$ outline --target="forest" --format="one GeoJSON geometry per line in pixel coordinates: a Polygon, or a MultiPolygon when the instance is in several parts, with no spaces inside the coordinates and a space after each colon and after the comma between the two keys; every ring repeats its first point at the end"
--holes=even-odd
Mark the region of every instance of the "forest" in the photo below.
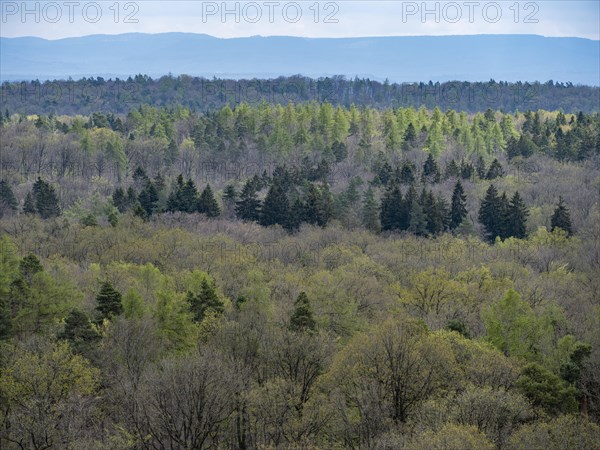
{"type": "Polygon", "coordinates": [[[361,80],[333,79],[335,98],[265,98],[255,103],[216,95],[210,106],[180,86],[203,80],[182,77],[153,80],[139,75],[133,82],[140,101],[73,102],[65,96],[53,102],[10,94],[0,117],[0,449],[600,449],[600,120],[597,88],[538,83],[535,108],[507,93],[506,103],[449,103],[439,98],[396,103],[400,86],[361,80]]]}
{"type": "Polygon", "coordinates": [[[132,108],[147,104],[170,107],[183,106],[201,112],[213,111],[228,105],[233,107],[245,102],[257,107],[262,101],[272,104],[305,103],[313,101],[348,107],[353,105],[379,108],[420,107],[450,109],[474,114],[490,108],[500,111],[511,112],[543,109],[575,113],[581,111],[586,113],[597,112],[600,99],[600,87],[576,85],[568,81],[524,82],[511,82],[490,80],[486,82],[471,82],[451,81],[447,82],[393,83],[361,78],[347,79],[342,76],[323,77],[316,79],[299,75],[272,79],[248,79],[206,78],[183,75],[179,76],[168,75],[154,79],[146,75],[140,74],[126,79],[95,77],[77,79],[13,82],[3,82],[0,86],[0,97],[5,108],[20,114],[80,114],[89,115],[95,112],[127,114],[132,108]]]}

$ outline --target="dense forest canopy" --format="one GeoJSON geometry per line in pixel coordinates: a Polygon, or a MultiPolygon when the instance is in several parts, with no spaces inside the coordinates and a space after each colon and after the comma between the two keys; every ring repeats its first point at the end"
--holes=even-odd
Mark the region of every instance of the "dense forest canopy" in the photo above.
{"type": "Polygon", "coordinates": [[[5,82],[0,86],[1,107],[22,114],[90,114],[94,112],[126,113],[132,108],[145,104],[173,107],[179,105],[198,111],[214,111],[228,104],[232,107],[241,103],[257,106],[263,101],[273,104],[304,103],[313,101],[348,107],[352,105],[381,108],[416,107],[451,109],[471,113],[482,112],[489,108],[500,111],[511,112],[544,109],[575,113],[579,111],[590,113],[600,110],[600,88],[550,80],[545,82],[507,82],[491,80],[487,82],[421,82],[397,84],[357,78],[349,80],[342,76],[313,79],[302,76],[241,80],[179,76],[165,76],[155,79],[142,74],[123,80],[119,79],[89,78],[47,81],[5,82]]]}
{"type": "Polygon", "coordinates": [[[538,84],[542,106],[531,108],[511,97],[503,104],[394,104],[398,86],[360,80],[330,79],[337,99],[304,98],[290,103],[277,98],[253,102],[216,98],[210,107],[184,86],[204,81],[185,77],[154,79],[135,77],[140,104],[57,101],[37,103],[9,95],[0,123],[0,448],[113,449],[294,448],[438,449],[598,448],[600,440],[600,124],[596,88],[538,84]]]}

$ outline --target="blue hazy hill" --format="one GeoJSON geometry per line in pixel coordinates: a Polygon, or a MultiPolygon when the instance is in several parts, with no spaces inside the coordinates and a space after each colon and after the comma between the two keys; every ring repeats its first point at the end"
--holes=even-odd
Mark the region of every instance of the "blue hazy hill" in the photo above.
{"type": "Polygon", "coordinates": [[[56,40],[47,40],[33,37],[0,38],[0,76],[1,80],[54,79],[79,78],[83,76],[124,77],[141,73],[155,77],[170,73],[210,77],[247,78],[270,78],[282,75],[300,74],[313,77],[337,75],[365,77],[380,80],[387,78],[392,82],[461,80],[466,81],[487,81],[491,79],[507,81],[558,81],[592,85],[600,85],[600,41],[578,38],[547,37],[528,35],[419,36],[350,38],[253,37],[223,39],[201,34],[178,33],[148,34],[131,33],[118,35],[94,35],[56,40]]]}

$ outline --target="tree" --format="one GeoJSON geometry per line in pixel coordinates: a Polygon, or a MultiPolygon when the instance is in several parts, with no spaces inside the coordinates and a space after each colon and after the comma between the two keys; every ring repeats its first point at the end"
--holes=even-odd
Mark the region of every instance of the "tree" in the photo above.
{"type": "Polygon", "coordinates": [[[503,218],[501,209],[501,201],[497,190],[493,184],[488,187],[485,197],[481,204],[478,215],[478,220],[484,227],[488,240],[493,242],[496,237],[497,236],[501,235],[501,227],[503,218]]]}
{"type": "Polygon", "coordinates": [[[460,225],[467,214],[466,203],[466,196],[462,185],[459,179],[454,188],[452,195],[450,217],[450,229],[454,230],[460,225]]]}
{"type": "Polygon", "coordinates": [[[36,212],[35,201],[32,192],[28,192],[25,199],[23,209],[23,213],[26,214],[35,214],[36,212]]]}
{"type": "Polygon", "coordinates": [[[218,217],[221,213],[220,208],[215,199],[209,183],[200,196],[197,205],[197,209],[199,213],[203,213],[207,215],[207,217],[212,218],[218,217]]]}
{"type": "Polygon", "coordinates": [[[538,332],[536,319],[528,303],[522,299],[520,295],[512,289],[509,289],[503,298],[493,304],[486,310],[482,313],[483,319],[487,332],[487,340],[493,345],[507,356],[525,357],[529,355],[537,341],[538,332]]]}
{"type": "Polygon", "coordinates": [[[187,298],[194,321],[201,322],[206,316],[209,311],[219,314],[223,312],[224,308],[224,304],[217,294],[215,286],[211,284],[206,278],[202,280],[199,292],[195,294],[188,290],[187,298]]]}
{"type": "Polygon", "coordinates": [[[563,413],[573,413],[577,412],[576,389],[565,382],[538,363],[531,363],[522,368],[520,379],[517,380],[517,385],[522,393],[531,401],[533,405],[542,408],[548,413],[552,415],[557,415],[563,413]]]}
{"type": "Polygon", "coordinates": [[[129,207],[128,200],[122,187],[117,187],[114,192],[112,196],[113,205],[118,209],[120,213],[124,213],[129,207]]]}
{"type": "Polygon", "coordinates": [[[299,295],[294,303],[295,307],[290,320],[290,328],[294,331],[308,331],[306,330],[315,331],[316,323],[313,317],[313,312],[306,293],[303,290],[299,295]]]}
{"type": "Polygon", "coordinates": [[[363,196],[362,223],[365,228],[373,232],[380,232],[380,227],[378,213],[379,209],[374,195],[373,189],[369,186],[369,187],[363,196]]]}
{"type": "Polygon", "coordinates": [[[486,179],[491,180],[502,177],[504,175],[504,171],[501,165],[497,159],[494,159],[491,164],[488,170],[486,177],[486,179]]]}
{"type": "Polygon", "coordinates": [[[88,354],[92,347],[99,341],[101,337],[92,326],[92,324],[86,314],[78,310],[74,309],[69,314],[65,320],[65,324],[64,331],[57,337],[67,340],[75,352],[84,355],[88,354]]]}
{"type": "Polygon", "coordinates": [[[380,209],[380,217],[381,227],[383,231],[391,231],[400,229],[404,220],[403,214],[403,200],[400,188],[397,184],[393,184],[385,193],[382,199],[380,209]]]}
{"type": "Polygon", "coordinates": [[[333,209],[331,195],[327,184],[325,184],[320,188],[313,183],[309,184],[304,205],[304,220],[308,223],[317,225],[323,227],[325,227],[331,217],[333,209]]]}
{"type": "Polygon", "coordinates": [[[423,211],[423,209],[419,201],[416,198],[412,203],[411,207],[410,216],[410,222],[408,230],[412,233],[418,236],[425,236],[427,233],[427,219],[423,211]]]}
{"type": "Polygon", "coordinates": [[[4,180],[0,180],[0,219],[7,213],[11,213],[17,211],[18,205],[17,201],[15,197],[9,184],[4,180]]]}
{"type": "Polygon", "coordinates": [[[111,319],[119,315],[123,312],[122,299],[121,293],[115,289],[110,282],[106,281],[102,283],[99,293],[96,297],[97,306],[96,309],[100,314],[100,322],[104,319],[111,319]]]}
{"type": "Polygon", "coordinates": [[[564,230],[568,236],[572,235],[572,225],[569,210],[564,204],[563,198],[559,196],[559,201],[557,206],[551,218],[551,230],[553,231],[557,228],[564,230]]]}
{"type": "Polygon", "coordinates": [[[158,194],[154,185],[151,181],[148,181],[143,189],[140,193],[138,197],[139,203],[141,207],[145,213],[146,217],[150,217],[156,210],[157,204],[159,199],[158,194]]]}
{"type": "Polygon", "coordinates": [[[56,192],[52,186],[38,177],[37,181],[33,184],[33,193],[35,200],[35,208],[37,213],[44,219],[60,216],[60,209],[56,192]]]}
{"type": "Polygon", "coordinates": [[[250,178],[245,184],[240,195],[239,199],[236,203],[236,214],[238,218],[244,221],[258,221],[260,216],[260,210],[261,202],[258,200],[254,184],[250,178]]]}
{"type": "Polygon", "coordinates": [[[37,341],[25,345],[21,344],[11,352],[10,357],[0,373],[0,398],[2,398],[2,422],[0,426],[1,443],[9,448],[48,449],[53,448],[77,448],[79,439],[89,431],[88,419],[92,413],[93,395],[98,385],[99,373],[83,356],[73,355],[67,342],[50,343],[37,341]]]}
{"type": "Polygon", "coordinates": [[[260,216],[260,225],[267,226],[278,224],[286,228],[289,226],[290,212],[289,202],[286,194],[277,179],[274,179],[271,185],[263,203],[260,216]]]}
{"type": "Polygon", "coordinates": [[[507,237],[515,237],[521,239],[525,238],[527,234],[526,226],[529,213],[517,190],[513,196],[510,202],[508,209],[507,226],[508,224],[508,233],[507,237]]]}

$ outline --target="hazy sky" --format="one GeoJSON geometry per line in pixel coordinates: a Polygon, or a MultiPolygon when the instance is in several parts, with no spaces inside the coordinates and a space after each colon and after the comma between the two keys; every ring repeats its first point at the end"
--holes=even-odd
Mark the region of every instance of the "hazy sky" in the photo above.
{"type": "Polygon", "coordinates": [[[572,36],[600,40],[600,1],[498,1],[414,2],[392,1],[259,1],[252,2],[154,1],[103,1],[91,2],[80,0],[29,2],[1,0],[0,37],[37,36],[52,39],[93,34],[184,32],[203,33],[221,37],[238,37],[254,35],[287,35],[313,37],[334,37],[400,35],[496,34],[538,34],[546,36],[572,36]]]}

